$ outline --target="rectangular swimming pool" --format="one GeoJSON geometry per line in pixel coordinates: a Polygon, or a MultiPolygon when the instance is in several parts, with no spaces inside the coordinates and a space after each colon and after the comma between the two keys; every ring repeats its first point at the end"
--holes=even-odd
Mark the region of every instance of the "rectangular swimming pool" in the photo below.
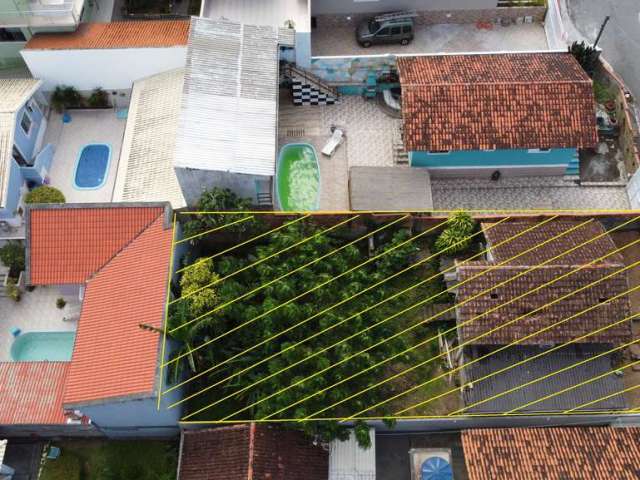
{"type": "Polygon", "coordinates": [[[109,145],[103,144],[90,144],[84,146],[80,152],[76,163],[74,177],[74,186],[78,189],[96,189],[102,187],[106,181],[108,173],[111,154],[111,149],[109,145]]]}
{"type": "Polygon", "coordinates": [[[14,341],[11,347],[11,356],[14,361],[22,362],[29,361],[67,361],[71,360],[75,339],[75,332],[27,332],[18,336],[14,341]]]}

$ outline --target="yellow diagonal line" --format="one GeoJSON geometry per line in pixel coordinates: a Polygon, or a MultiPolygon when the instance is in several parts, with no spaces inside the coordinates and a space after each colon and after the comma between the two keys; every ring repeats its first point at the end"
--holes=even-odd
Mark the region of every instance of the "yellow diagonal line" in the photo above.
{"type": "MultiPolygon", "coordinates": [[[[562,389],[558,391],[522,405],[507,412],[503,413],[503,415],[508,415],[527,407],[554,397],[593,382],[599,379],[610,375],[616,371],[625,369],[639,363],[640,361],[637,361],[620,368],[600,374],[578,384],[562,389]]],[[[638,343],[640,339],[637,339],[613,348],[609,350],[571,365],[529,382],[527,383],[536,383],[549,377],[577,367],[596,359],[638,343]]],[[[598,402],[589,402],[585,405],[589,405],[598,402]]],[[[580,408],[580,405],[571,409],[574,410],[580,408]]]]}
{"type": "MultiPolygon", "coordinates": [[[[271,235],[276,232],[301,221],[307,219],[311,215],[305,215],[292,221],[283,224],[275,228],[263,233],[249,239],[210,256],[202,258],[191,264],[181,268],[176,272],[179,273],[187,270],[190,268],[212,259],[230,252],[240,247],[264,237],[271,235]]],[[[180,300],[189,297],[198,291],[185,295],[183,295],[169,303],[175,303],[180,300]]],[[[206,286],[202,288],[208,287],[206,286]]]]}
{"type": "MultiPolygon", "coordinates": [[[[438,317],[450,310],[455,309],[455,306],[440,313],[422,321],[417,324],[402,331],[369,347],[368,348],[350,356],[331,366],[322,370],[283,389],[270,395],[251,405],[245,408],[249,408],[257,404],[281,393],[322,373],[327,370],[352,358],[393,338],[407,332],[428,321],[438,317]]],[[[503,264],[509,262],[542,246],[556,239],[565,235],[578,228],[580,228],[593,220],[590,219],[554,237],[543,242],[542,243],[520,253],[511,258],[491,267],[486,271],[489,271],[494,268],[497,268],[503,264]]],[[[427,302],[440,295],[446,293],[450,288],[434,296],[410,306],[402,311],[390,316],[374,325],[342,340],[340,343],[348,340],[368,330],[400,315],[427,302]]],[[[322,392],[319,391],[287,407],[288,408],[297,404],[322,392]]],[[[211,404],[198,411],[191,414],[185,418],[196,414],[203,410],[212,406],[220,402],[216,402],[211,404]]],[[[474,275],[465,281],[470,281],[480,276],[484,273],[474,275]]],[[[484,292],[481,292],[475,296],[480,296],[489,291],[496,287],[494,286],[484,292]]],[[[573,248],[564,253],[565,254],[580,247],[581,245],[573,248]]],[[[595,237],[584,243],[586,244],[600,237],[595,237]]],[[[502,283],[507,283],[518,277],[517,275],[509,280],[502,283]]],[[[466,301],[470,301],[477,297],[474,296],[466,301]]],[[[270,415],[271,416],[281,412],[276,412],[270,415]]],[[[335,384],[322,391],[337,385],[335,384]]],[[[306,358],[308,359],[315,355],[315,354],[306,358]]],[[[238,393],[236,392],[230,396],[236,395],[238,393]]],[[[327,350],[323,349],[319,353],[327,350]]],[[[547,260],[552,262],[553,259],[547,260]]],[[[332,345],[326,349],[333,347],[332,345]]],[[[540,266],[532,268],[538,268],[540,266]]],[[[233,415],[239,412],[235,412],[233,415]]]]}
{"type": "MultiPolygon", "coordinates": [[[[406,215],[393,221],[334,250],[285,274],[235,298],[235,299],[218,306],[211,310],[173,329],[168,333],[173,333],[179,329],[204,318],[215,312],[220,310],[225,307],[251,295],[305,268],[333,255],[338,252],[354,244],[391,226],[408,218],[410,216],[406,215]]],[[[310,293],[312,289],[294,298],[281,304],[268,312],[264,312],[263,316],[290,303],[295,300],[310,293]]],[[[221,338],[243,326],[248,323],[252,323],[253,319],[225,333],[217,338],[221,338]]]]}
{"type": "MultiPolygon", "coordinates": [[[[582,404],[578,406],[568,410],[561,413],[565,414],[570,414],[577,410],[582,410],[586,406],[592,405],[608,399],[640,388],[640,384],[638,384],[624,389],[614,393],[607,395],[595,400],[588,402],[582,404]]],[[[617,371],[625,369],[631,367],[640,363],[640,360],[631,363],[620,368],[615,370],[617,371]]],[[[629,413],[633,414],[638,412],[640,409],[632,407],[627,410],[621,413],[629,413]]],[[[609,375],[613,372],[609,372],[607,374],[609,375]]],[[[583,414],[586,412],[579,412],[583,414]]]]}
{"type": "MultiPolygon", "coordinates": [[[[617,275],[624,271],[627,267],[622,269],[613,274],[606,276],[599,280],[568,294],[542,306],[527,314],[522,315],[491,330],[460,344],[452,349],[452,351],[460,349],[467,345],[510,325],[537,312],[581,291],[597,284],[612,276],[617,275]]],[[[375,384],[348,397],[339,401],[324,409],[309,415],[305,420],[312,416],[335,406],[376,387],[416,369],[444,356],[447,353],[441,353],[407,369],[393,376],[375,384]]],[[[431,379],[421,384],[413,387],[365,409],[364,411],[370,410],[409,393],[435,380],[436,379],[431,379]]],[[[555,279],[550,283],[554,283],[559,280],[584,268],[591,264],[587,264],[576,270],[555,279]]],[[[424,344],[422,341],[421,343],[411,348],[410,351],[424,344]]],[[[487,311],[479,316],[483,316],[491,311],[487,311]]],[[[611,255],[618,253],[614,251],[608,255],[611,255]]],[[[602,259],[598,259],[591,263],[594,263],[602,259]]],[[[397,413],[402,413],[408,409],[406,409],[397,413]]],[[[640,261],[635,263],[640,265],[640,261]]],[[[527,293],[527,295],[532,292],[531,291],[527,293]]],[[[363,412],[358,412],[357,415],[363,412]]],[[[506,305],[504,303],[501,307],[506,305]]]]}
{"type": "MultiPolygon", "coordinates": [[[[456,266],[452,266],[446,270],[421,281],[414,285],[392,295],[381,301],[343,319],[299,342],[273,354],[269,357],[262,359],[258,362],[244,369],[216,382],[170,406],[171,407],[194,397],[218,385],[223,383],[234,376],[240,375],[273,358],[319,335],[379,306],[443,274],[456,266]]],[[[250,351],[264,343],[293,329],[337,307],[403,273],[430,260],[434,256],[430,256],[402,270],[391,275],[371,286],[321,311],[283,331],[276,334],[246,350],[211,367],[199,373],[178,385],[172,387],[164,392],[165,394],[176,388],[212,371],[234,359],[250,351]]],[[[473,237],[483,232],[479,231],[472,235],[461,240],[446,248],[454,248],[457,244],[466,242],[473,237]]],[[[234,393],[234,395],[252,387],[268,379],[264,378],[255,383],[246,387],[239,391],[234,393]]],[[[507,220],[508,217],[492,224],[485,231],[507,220]]],[[[285,368],[271,375],[278,374],[296,365],[290,365],[285,368]]],[[[486,249],[467,260],[468,261],[477,256],[481,255],[490,249],[486,249]]],[[[305,358],[305,361],[321,353],[323,352],[317,352],[312,355],[305,358]]],[[[558,217],[554,216],[544,222],[541,222],[540,225],[558,217]]],[[[493,247],[494,248],[510,240],[506,240],[493,247]]],[[[527,229],[519,234],[524,234],[532,229],[527,229]]],[[[201,346],[207,345],[211,342],[209,341],[201,346]]],[[[428,229],[427,233],[434,229],[428,229]]],[[[439,252],[433,255],[439,255],[439,252]]],[[[442,292],[437,295],[442,295],[442,292]]]]}
{"type": "MultiPolygon", "coordinates": [[[[495,213],[493,214],[526,214],[530,213],[539,214],[543,213],[558,214],[572,214],[607,213],[630,214],[637,214],[639,210],[623,209],[604,209],[600,208],[590,209],[547,209],[542,208],[538,209],[465,209],[466,212],[495,213]]],[[[308,211],[257,211],[246,210],[248,211],[190,211],[178,212],[179,214],[184,215],[223,214],[261,214],[280,215],[303,214],[311,213],[308,211]]],[[[461,208],[450,210],[365,210],[357,212],[364,214],[383,214],[414,213],[440,213],[447,214],[459,212],[461,208]]],[[[314,215],[326,215],[349,214],[354,212],[350,210],[319,210],[311,212],[314,215]]]]}
{"type": "MultiPolygon", "coordinates": [[[[234,359],[252,350],[274,338],[294,329],[320,315],[327,312],[336,307],[347,302],[375,286],[371,286],[323,310],[306,319],[299,322],[285,330],[276,334],[245,350],[231,357],[226,359],[210,368],[182,383],[183,384],[198,377],[202,374],[204,374],[216,369],[234,359]]],[[[441,227],[441,225],[435,225],[435,226],[388,250],[387,250],[378,255],[382,256],[408,243],[441,227]]],[[[171,360],[167,364],[174,362],[214,342],[217,339],[211,339],[184,354],[171,360]]],[[[376,286],[387,281],[392,278],[429,260],[425,259],[377,283],[376,286]]],[[[353,269],[362,267],[369,262],[377,259],[377,257],[373,257],[353,269]]],[[[351,272],[345,272],[339,275],[344,275],[351,272]]],[[[340,277],[336,277],[330,280],[333,281],[340,277]]],[[[454,245],[447,248],[454,248],[455,244],[454,245]]],[[[284,350],[279,352],[284,354],[284,350]]],[[[258,365],[254,363],[253,367],[258,365]]],[[[338,326],[334,324],[332,327],[338,326]]]]}
{"type": "MultiPolygon", "coordinates": [[[[417,408],[431,402],[456,392],[471,384],[475,385],[483,381],[498,375],[548,354],[597,334],[608,329],[628,321],[638,315],[634,314],[623,319],[598,329],[542,352],[503,368],[492,372],[486,375],[468,382],[458,387],[454,388],[411,406],[395,413],[398,415],[414,408],[417,408]]],[[[438,379],[442,378],[468,366],[496,353],[515,344],[515,342],[494,352],[485,355],[467,363],[461,367],[458,367],[439,376],[438,379]]],[[[516,341],[521,342],[529,337],[537,335],[542,332],[538,331],[516,341]]],[[[623,294],[626,295],[640,288],[640,285],[631,289],[623,294]]],[[[554,328],[567,320],[563,320],[546,328],[554,328]]],[[[462,411],[472,407],[474,405],[469,405],[459,411],[462,411]]],[[[612,299],[599,305],[605,305],[615,299],[612,299]]],[[[352,418],[360,414],[362,412],[357,412],[352,418]]],[[[454,412],[447,415],[451,416],[458,412],[454,412]]],[[[586,313],[582,312],[579,315],[586,313]]]]}
{"type": "Polygon", "coordinates": [[[200,233],[175,241],[175,244],[178,244],[186,242],[198,237],[202,236],[221,230],[225,229],[229,227],[249,220],[255,218],[255,215],[251,215],[240,219],[221,226],[216,227],[200,233]]]}
{"type": "Polygon", "coordinates": [[[171,283],[173,275],[172,269],[173,271],[175,249],[176,221],[177,216],[174,211],[172,223],[172,239],[170,253],[170,258],[168,267],[166,288],[165,297],[166,298],[164,312],[162,335],[161,362],[158,386],[157,410],[159,411],[161,407],[162,393],[164,372],[163,365],[166,353],[166,347],[167,327],[169,316],[168,301],[171,294],[171,283]]]}

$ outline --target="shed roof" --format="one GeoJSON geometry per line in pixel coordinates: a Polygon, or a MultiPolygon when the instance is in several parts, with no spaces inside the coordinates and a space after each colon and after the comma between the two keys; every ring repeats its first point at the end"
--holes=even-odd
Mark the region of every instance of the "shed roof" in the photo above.
{"type": "Polygon", "coordinates": [[[176,145],[175,167],[269,176],[275,173],[278,76],[278,34],[272,27],[247,25],[223,21],[216,21],[193,17],[187,53],[187,61],[176,145]]]}
{"type": "MultiPolygon", "coordinates": [[[[603,302],[628,290],[626,272],[619,273],[620,266],[600,265],[581,268],[570,266],[555,265],[538,267],[514,265],[497,267],[489,262],[469,262],[458,267],[458,279],[460,283],[457,294],[459,333],[461,341],[489,345],[505,345],[547,327],[552,327],[526,340],[521,344],[558,344],[592,332],[631,315],[627,295],[607,303],[603,302]],[[551,326],[593,306],[598,306],[557,326],[551,326]],[[503,284],[484,294],[488,286],[503,284]],[[597,280],[596,285],[583,289],[597,280]],[[545,306],[554,301],[553,305],[545,306]],[[512,324],[504,325],[513,320],[512,324]]],[[[628,341],[631,335],[630,321],[593,335],[580,341],[584,343],[596,343],[619,344],[628,341]]]]}
{"type": "Polygon", "coordinates": [[[622,254],[618,253],[607,256],[617,248],[612,239],[605,231],[601,223],[594,219],[584,225],[580,226],[585,221],[557,220],[542,224],[532,229],[539,222],[527,221],[504,222],[499,224],[487,222],[481,224],[488,246],[498,246],[491,249],[493,260],[497,263],[508,261],[513,265],[534,265],[558,257],[554,262],[558,264],[573,265],[587,264],[603,257],[608,256],[603,262],[613,264],[622,264],[623,260],[622,254]],[[538,246],[530,252],[511,260],[519,254],[538,246]],[[585,245],[566,254],[565,253],[583,244],[585,245]],[[561,234],[565,234],[557,239],[551,240],[561,234]],[[523,233],[530,228],[529,232],[523,233]]]}
{"type": "Polygon", "coordinates": [[[463,374],[466,382],[473,382],[473,388],[464,389],[463,396],[464,404],[470,406],[466,413],[504,413],[525,405],[530,402],[550,396],[545,400],[520,409],[517,413],[540,412],[561,412],[612,395],[604,400],[586,406],[582,410],[620,411],[627,407],[623,394],[613,395],[624,389],[623,379],[614,373],[615,365],[611,354],[593,358],[606,351],[608,347],[591,345],[583,346],[570,345],[548,353],[543,348],[532,346],[516,346],[497,352],[486,358],[464,367],[463,374]],[[557,373],[561,369],[575,365],[589,359],[579,366],[557,373]],[[495,372],[501,372],[486,380],[476,381],[495,372]],[[577,387],[558,395],[549,396],[572,387],[577,387]],[[516,363],[531,359],[515,367],[516,363]],[[475,406],[470,405],[485,400],[486,401],[475,406]],[[577,386],[583,382],[588,382],[581,386],[577,386]],[[596,380],[592,379],[607,374],[596,380]],[[503,396],[494,397],[505,392],[503,396]]]}
{"type": "Polygon", "coordinates": [[[155,393],[158,366],[160,335],[157,331],[142,330],[140,324],[148,325],[157,329],[162,328],[172,237],[172,228],[165,228],[163,215],[160,215],[88,281],[84,297],[69,374],[63,400],[65,407],[123,397],[152,397],[155,393]]]}
{"type": "Polygon", "coordinates": [[[65,424],[65,417],[62,402],[63,391],[70,366],[70,362],[1,362],[0,367],[0,425],[15,424],[45,425],[50,424],[65,424]]]}
{"type": "Polygon", "coordinates": [[[328,454],[322,447],[313,445],[311,441],[300,432],[266,425],[244,424],[201,430],[183,430],[180,465],[178,475],[178,480],[255,480],[268,478],[294,480],[326,480],[328,475],[328,454]]]}
{"type": "Polygon", "coordinates": [[[55,208],[30,208],[28,216],[28,282],[33,285],[62,284],[83,284],[88,278],[102,267],[163,213],[163,208],[159,206],[141,208],[124,204],[107,206],[75,205],[66,204],[55,208]]]}
{"type": "Polygon", "coordinates": [[[36,93],[42,82],[34,79],[0,79],[0,208],[3,208],[5,205],[12,159],[12,152],[14,141],[14,134],[16,123],[15,115],[31,96],[36,93]]]}
{"type": "Polygon", "coordinates": [[[502,479],[537,480],[541,478],[549,480],[591,480],[630,479],[640,477],[640,428],[588,427],[567,427],[565,428],[539,428],[481,429],[469,430],[462,432],[462,440],[467,468],[470,480],[487,480],[502,479]]]}
{"type": "Polygon", "coordinates": [[[405,148],[412,151],[432,151],[543,148],[592,148],[597,142],[595,115],[595,103],[591,80],[570,53],[545,52],[537,53],[446,55],[403,57],[398,59],[402,97],[405,148]]]}
{"type": "Polygon", "coordinates": [[[143,21],[121,21],[105,23],[81,23],[77,30],[70,32],[46,33],[37,33],[25,44],[25,49],[32,50],[67,50],[100,49],[147,48],[157,48],[179,46],[186,46],[189,32],[189,20],[161,20],[153,21],[145,20],[143,21]]]}
{"type": "Polygon", "coordinates": [[[174,209],[187,206],[178,182],[173,165],[180,107],[180,97],[184,82],[184,69],[178,69],[159,74],[134,82],[127,121],[114,190],[114,201],[169,201],[174,209]]]}
{"type": "Polygon", "coordinates": [[[433,206],[431,194],[431,186],[429,172],[425,169],[416,169],[405,167],[352,167],[349,172],[349,187],[351,207],[354,210],[376,210],[380,211],[397,210],[431,210],[433,206]]]}

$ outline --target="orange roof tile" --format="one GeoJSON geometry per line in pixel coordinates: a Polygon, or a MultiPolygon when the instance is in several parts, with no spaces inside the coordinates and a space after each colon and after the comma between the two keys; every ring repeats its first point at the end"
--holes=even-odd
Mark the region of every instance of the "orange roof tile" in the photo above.
{"type": "Polygon", "coordinates": [[[118,206],[98,208],[71,208],[67,205],[62,208],[30,208],[28,222],[29,236],[28,282],[33,285],[60,284],[78,284],[84,282],[123,248],[136,236],[163,213],[163,207],[124,207],[118,206]]]}
{"type": "Polygon", "coordinates": [[[164,217],[160,216],[125,248],[103,267],[87,284],[66,388],[63,400],[65,405],[76,405],[104,399],[129,396],[151,396],[154,392],[159,356],[159,333],[141,329],[139,324],[145,324],[160,328],[163,321],[167,278],[173,230],[163,227],[164,217]]]}
{"type": "Polygon", "coordinates": [[[541,148],[584,148],[593,146],[598,142],[595,118],[595,103],[591,80],[570,53],[524,53],[520,54],[486,54],[404,57],[397,59],[402,91],[402,104],[405,149],[412,151],[440,151],[541,148]]]}
{"type": "Polygon", "coordinates": [[[583,427],[565,428],[522,428],[475,430],[463,431],[462,438],[465,460],[470,480],[498,480],[502,479],[535,480],[541,479],[552,480],[583,480],[637,479],[640,474],[640,428],[583,427]]]}
{"type": "Polygon", "coordinates": [[[160,20],[158,21],[125,21],[105,23],[82,23],[75,32],[53,33],[39,33],[35,35],[27,42],[25,49],[36,50],[90,49],[146,48],[155,48],[187,45],[190,22],[186,20],[160,20]]]}
{"type": "Polygon", "coordinates": [[[62,398],[65,382],[69,370],[70,362],[2,362],[0,366],[0,424],[65,424],[65,417],[62,405],[62,398]]]}

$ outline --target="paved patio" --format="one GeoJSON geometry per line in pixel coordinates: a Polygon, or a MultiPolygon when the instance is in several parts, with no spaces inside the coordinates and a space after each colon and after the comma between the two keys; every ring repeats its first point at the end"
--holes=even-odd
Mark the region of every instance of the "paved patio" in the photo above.
{"type": "Polygon", "coordinates": [[[320,25],[312,31],[312,56],[361,55],[415,53],[439,53],[509,51],[528,51],[548,49],[544,27],[536,23],[505,26],[489,24],[480,28],[475,24],[455,24],[421,25],[416,26],[414,41],[407,45],[377,45],[367,48],[359,47],[355,37],[355,27],[333,27],[320,25]]]}
{"type": "Polygon", "coordinates": [[[16,327],[24,332],[62,332],[75,331],[77,327],[77,321],[62,321],[64,317],[76,310],[79,304],[76,298],[63,297],[68,302],[64,309],[58,309],[56,305],[56,299],[62,296],[56,287],[37,287],[32,292],[24,291],[21,300],[17,302],[5,297],[0,297],[0,361],[11,361],[10,349],[14,339],[9,330],[16,327]]]}
{"type": "Polygon", "coordinates": [[[114,109],[101,110],[71,111],[72,123],[63,124],[61,115],[55,113],[51,114],[45,137],[45,144],[52,143],[56,149],[49,176],[50,184],[63,192],[68,203],[108,202],[112,200],[113,191],[126,120],[117,118],[114,109]],[[84,146],[91,143],[108,144],[111,148],[111,156],[108,175],[103,186],[94,190],[84,189],[77,189],[74,185],[74,178],[75,168],[79,153],[84,146]]]}

